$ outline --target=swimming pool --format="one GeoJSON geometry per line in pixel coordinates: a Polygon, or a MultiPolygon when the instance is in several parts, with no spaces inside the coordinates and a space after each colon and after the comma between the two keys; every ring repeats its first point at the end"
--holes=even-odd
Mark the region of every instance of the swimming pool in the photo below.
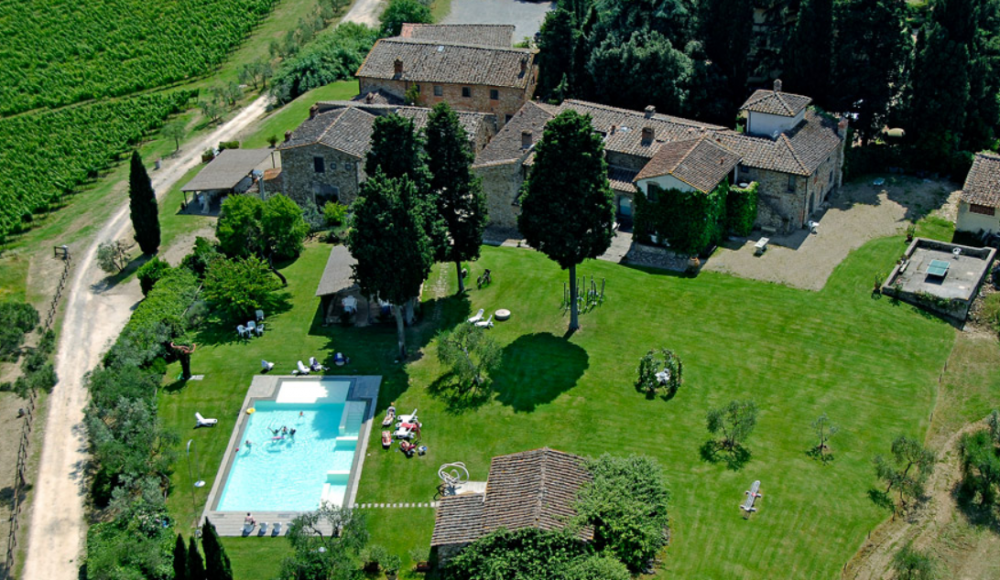
{"type": "Polygon", "coordinates": [[[350,381],[287,381],[282,384],[274,400],[257,401],[241,436],[216,511],[309,511],[318,508],[322,500],[341,506],[344,500],[366,409],[365,401],[346,401],[350,381]]]}

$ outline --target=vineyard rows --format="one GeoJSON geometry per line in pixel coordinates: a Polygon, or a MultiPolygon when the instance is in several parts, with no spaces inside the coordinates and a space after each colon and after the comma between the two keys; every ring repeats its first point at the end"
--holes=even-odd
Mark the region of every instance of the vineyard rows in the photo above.
{"type": "Polygon", "coordinates": [[[221,62],[271,10],[279,0],[89,0],[85,2],[68,2],[64,0],[34,0],[0,2],[0,63],[0,117],[43,106],[52,107],[94,98],[124,95],[159,86],[206,72],[221,62]]]}
{"type": "Polygon", "coordinates": [[[0,240],[28,225],[32,214],[58,201],[88,179],[96,177],[134,147],[146,132],[158,128],[167,116],[180,110],[194,96],[192,91],[174,91],[132,97],[0,119],[0,161],[4,165],[0,175],[0,240]]]}

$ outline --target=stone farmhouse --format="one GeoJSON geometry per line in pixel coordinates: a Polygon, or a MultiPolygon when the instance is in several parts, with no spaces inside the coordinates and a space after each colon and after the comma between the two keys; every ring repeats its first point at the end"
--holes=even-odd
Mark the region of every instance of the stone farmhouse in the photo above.
{"type": "Polygon", "coordinates": [[[456,110],[493,114],[503,124],[532,98],[537,83],[538,71],[534,50],[510,48],[509,39],[505,46],[498,45],[513,34],[512,27],[417,26],[407,25],[403,32],[404,36],[382,39],[376,43],[357,72],[361,94],[380,93],[404,100],[409,90],[417,106],[430,107],[445,101],[456,110]],[[497,43],[485,46],[482,42],[497,43]]]}
{"type": "MultiPolygon", "coordinates": [[[[431,546],[442,560],[454,556],[464,547],[483,536],[502,528],[512,531],[529,527],[550,531],[564,528],[576,514],[574,506],[578,490],[592,478],[581,457],[548,448],[534,450],[492,458],[487,482],[483,491],[472,491],[444,497],[438,504],[431,546]]],[[[592,541],[594,533],[593,527],[584,526],[576,533],[582,541],[592,541]]]]}
{"type": "Polygon", "coordinates": [[[808,108],[811,98],[782,92],[780,81],[775,81],[774,90],[758,90],[740,107],[748,122],[745,132],[658,113],[651,106],[641,113],[572,99],[555,106],[532,102],[525,105],[478,156],[473,169],[481,176],[488,196],[491,222],[500,227],[516,228],[519,190],[534,160],[532,150],[549,119],[567,109],[591,116],[594,129],[604,137],[605,152],[619,222],[627,223],[633,219],[635,196],[652,184],[685,190],[710,191],[725,178],[736,184],[759,182],[759,213],[756,226],[784,234],[800,228],[841,183],[847,121],[838,121],[808,108]],[[711,165],[711,172],[700,166],[711,165]],[[670,143],[662,155],[656,155],[670,143]]]}
{"type": "MultiPolygon", "coordinates": [[[[369,150],[374,121],[377,116],[395,113],[412,120],[418,132],[426,126],[430,109],[377,103],[385,100],[374,96],[366,101],[341,101],[319,102],[310,109],[310,117],[294,131],[286,134],[284,142],[278,146],[282,164],[280,190],[305,208],[310,204],[321,208],[328,200],[350,205],[357,197],[360,185],[366,178],[364,171],[364,159],[369,150]]],[[[467,133],[474,151],[481,151],[496,132],[497,119],[492,115],[472,112],[458,112],[459,119],[467,133]]]]}
{"type": "Polygon", "coordinates": [[[983,232],[1000,234],[1000,175],[1000,156],[992,153],[984,152],[976,155],[962,190],[959,204],[956,230],[979,234],[983,232]]]}

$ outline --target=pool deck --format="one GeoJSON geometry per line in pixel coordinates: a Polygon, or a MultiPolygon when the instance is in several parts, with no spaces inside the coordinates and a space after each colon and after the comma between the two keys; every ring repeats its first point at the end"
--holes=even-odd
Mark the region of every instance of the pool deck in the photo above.
{"type": "MultiPolygon", "coordinates": [[[[250,533],[244,533],[245,512],[217,511],[213,508],[217,505],[235,458],[235,451],[242,439],[248,420],[247,410],[259,400],[276,400],[281,382],[326,380],[335,381],[353,381],[346,399],[367,402],[365,414],[359,433],[358,442],[344,503],[345,506],[355,506],[359,481],[375,411],[381,380],[380,376],[311,375],[300,377],[285,375],[259,375],[254,377],[241,408],[221,465],[212,485],[200,523],[209,518],[220,536],[272,536],[272,526],[276,523],[282,524],[280,535],[284,535],[291,521],[303,512],[296,511],[252,512],[258,526],[250,533]],[[261,533],[261,524],[266,522],[268,526],[267,533],[261,533]]],[[[321,531],[328,533],[333,531],[321,527],[321,531]]]]}

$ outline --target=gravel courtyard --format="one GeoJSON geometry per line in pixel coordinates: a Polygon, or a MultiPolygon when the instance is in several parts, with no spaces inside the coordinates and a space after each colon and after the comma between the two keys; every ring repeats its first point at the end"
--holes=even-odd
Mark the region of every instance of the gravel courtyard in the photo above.
{"type": "Polygon", "coordinates": [[[871,184],[874,176],[844,185],[831,201],[830,206],[819,219],[818,234],[808,234],[805,229],[786,237],[772,237],[764,256],[754,256],[754,243],[761,237],[758,231],[742,246],[721,247],[705,264],[704,270],[727,273],[741,277],[773,282],[814,291],[822,289],[833,270],[849,253],[871,239],[901,233],[910,221],[915,221],[931,213],[954,222],[957,209],[958,185],[948,182],[895,176],[886,178],[886,183],[878,187],[871,184]]]}
{"type": "Polygon", "coordinates": [[[555,8],[555,2],[531,2],[520,0],[452,0],[450,13],[440,23],[445,24],[515,24],[514,42],[520,42],[525,37],[532,37],[538,32],[547,12],[555,8]]]}

